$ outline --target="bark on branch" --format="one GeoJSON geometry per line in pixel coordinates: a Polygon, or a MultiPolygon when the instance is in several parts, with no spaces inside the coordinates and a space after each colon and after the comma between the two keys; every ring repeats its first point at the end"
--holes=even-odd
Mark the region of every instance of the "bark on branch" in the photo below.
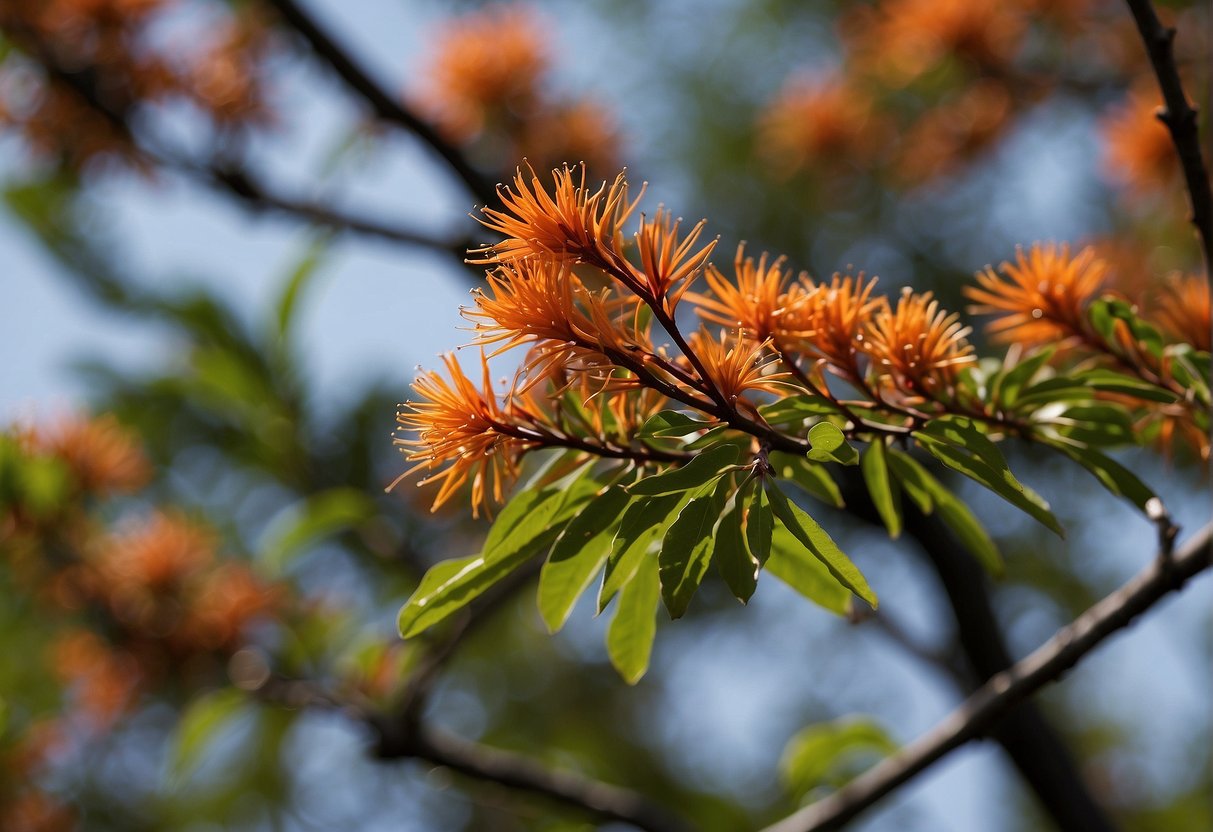
{"type": "Polygon", "coordinates": [[[1213,523],[1203,528],[1171,557],[1159,557],[1139,574],[1054,635],[1049,641],[1007,670],[993,677],[932,730],[833,794],[766,828],[763,832],[809,832],[837,829],[962,745],[987,733],[1016,705],[1062,675],[1109,636],[1123,628],[1167,595],[1180,589],[1187,580],[1213,565],[1213,523]]]}

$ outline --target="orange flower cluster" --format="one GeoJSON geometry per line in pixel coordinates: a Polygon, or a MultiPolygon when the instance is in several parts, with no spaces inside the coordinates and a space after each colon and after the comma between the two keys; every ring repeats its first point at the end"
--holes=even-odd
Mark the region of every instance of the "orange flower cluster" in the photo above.
{"type": "Polygon", "coordinates": [[[769,157],[773,170],[785,174],[844,159],[857,163],[870,163],[882,149],[888,126],[865,88],[838,76],[830,76],[820,79],[798,74],[790,77],[762,114],[757,128],[759,149],[769,157]]]}
{"type": "Polygon", "coordinates": [[[0,4],[0,29],[15,48],[0,64],[0,122],[19,131],[33,150],[78,171],[101,159],[142,165],[130,137],[94,108],[85,95],[66,82],[36,68],[38,63],[55,64],[77,73],[86,70],[107,107],[123,113],[149,103],[184,100],[193,104],[221,128],[264,123],[268,119],[260,68],[268,43],[268,29],[250,12],[221,11],[228,19],[216,29],[219,35],[195,50],[183,50],[180,45],[158,42],[156,28],[163,21],[183,12],[181,0],[50,0],[38,4],[9,0],[0,4]]]}
{"type": "Polygon", "coordinates": [[[1172,188],[1178,179],[1179,169],[1178,160],[1168,130],[1157,117],[1162,103],[1157,87],[1137,87],[1104,117],[1100,124],[1105,149],[1104,162],[1105,177],[1124,188],[1128,195],[1136,197],[1155,196],[1172,188]]]}
{"type": "Polygon", "coordinates": [[[588,99],[570,100],[553,94],[544,88],[551,69],[545,29],[549,25],[524,4],[493,5],[450,21],[434,36],[431,54],[425,62],[425,85],[414,94],[415,104],[453,143],[474,147],[496,168],[505,161],[529,157],[545,168],[582,159],[595,171],[613,166],[619,140],[614,124],[602,106],[588,99]]]}
{"type": "Polygon", "coordinates": [[[495,348],[494,355],[522,345],[528,349],[522,367],[503,400],[493,393],[483,352],[481,386],[473,383],[450,355],[445,360],[447,377],[427,372],[412,385],[421,398],[398,413],[399,427],[410,433],[397,441],[414,467],[432,472],[421,483],[440,483],[435,509],[470,481],[474,513],[502,498],[525,452],[540,447],[567,447],[611,457],[643,460],[645,451],[635,446],[634,430],[657,409],[672,402],[698,409],[717,420],[749,419],[761,423],[756,396],[777,397],[799,389],[795,356],[810,357],[817,391],[826,385],[821,373],[827,369],[865,391],[874,386],[903,401],[949,398],[959,369],[974,360],[966,329],[928,294],[906,293],[895,307],[873,293],[875,280],[839,275],[820,285],[803,274],[794,281],[782,258],[750,257],[739,247],[731,280],[707,261],[716,242],[700,243],[703,222],[686,231],[664,209],[645,219],[629,243],[622,227],[636,209],[623,174],[594,190],[568,167],[555,170],[550,193],[531,169],[501,190],[503,209],[483,208],[483,223],[506,238],[473,253],[475,262],[491,266],[487,289],[475,292],[474,307],[463,312],[474,325],[475,345],[495,348]],[[602,396],[614,415],[615,429],[580,418],[581,433],[564,429],[554,403],[569,395],[582,395],[585,406],[602,396]],[[696,309],[704,325],[684,339],[674,314],[684,296],[696,309]],[[653,338],[655,323],[675,342],[679,353],[672,358],[653,338]],[[701,274],[705,276],[706,291],[688,291],[701,274]]]}

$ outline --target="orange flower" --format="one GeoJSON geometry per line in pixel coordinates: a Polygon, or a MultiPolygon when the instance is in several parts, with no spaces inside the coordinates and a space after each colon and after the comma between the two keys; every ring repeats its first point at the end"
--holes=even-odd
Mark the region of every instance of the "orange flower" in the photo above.
{"type": "Polygon", "coordinates": [[[66,419],[46,434],[34,434],[39,446],[63,460],[70,470],[81,489],[94,493],[116,493],[133,492],[145,485],[151,476],[151,469],[135,436],[120,425],[114,415],[106,414],[95,418],[75,417],[66,419]]]}
{"type": "Polygon", "coordinates": [[[922,114],[906,131],[899,144],[896,168],[899,176],[908,183],[920,183],[951,171],[991,146],[1002,136],[1004,128],[1010,124],[1013,114],[1013,102],[1007,86],[1000,81],[985,79],[969,85],[957,97],[944,101],[922,114]]]}
{"type": "Polygon", "coordinates": [[[65,684],[71,685],[78,709],[95,729],[107,729],[133,703],[141,677],[140,667],[130,654],[115,651],[96,634],[84,629],[65,633],[54,645],[52,659],[55,672],[65,684]]]}
{"type": "Polygon", "coordinates": [[[442,357],[451,381],[432,371],[420,376],[412,386],[422,401],[408,403],[397,415],[397,423],[404,430],[417,432],[417,439],[396,438],[395,442],[415,465],[392,485],[419,469],[444,469],[422,479],[417,485],[439,482],[440,489],[430,510],[436,510],[470,479],[473,516],[490,501],[502,503],[506,488],[516,477],[519,454],[532,445],[493,394],[486,358],[481,354],[483,377],[481,390],[464,374],[452,353],[442,357]]]}
{"type": "Polygon", "coordinates": [[[463,143],[475,138],[488,123],[508,119],[526,119],[537,107],[541,79],[550,66],[543,28],[529,8],[519,4],[491,7],[451,20],[434,36],[431,55],[424,65],[428,67],[425,91],[419,97],[419,105],[452,141],[463,143]]]}
{"type": "Polygon", "coordinates": [[[820,79],[796,75],[789,78],[761,115],[757,126],[759,147],[771,161],[775,169],[789,174],[807,168],[836,166],[840,160],[852,159],[866,160],[879,149],[882,131],[870,97],[864,90],[841,78],[833,76],[820,79]]]}
{"type": "Polygon", "coordinates": [[[759,343],[749,339],[745,332],[721,330],[718,340],[711,337],[706,329],[700,329],[689,338],[689,347],[699,359],[708,376],[708,380],[729,401],[750,411],[750,415],[756,415],[755,407],[741,396],[748,390],[779,392],[786,384],[787,372],[769,372],[769,366],[776,358],[767,352],[768,342],[759,343]]]}
{"type": "Polygon", "coordinates": [[[1000,268],[1006,279],[1001,279],[990,266],[975,276],[980,287],[965,287],[965,296],[977,303],[969,308],[971,313],[1001,315],[987,327],[998,342],[1032,345],[1068,339],[1085,332],[1085,310],[1088,303],[1102,288],[1108,268],[1104,261],[1096,257],[1094,249],[1087,247],[1071,258],[1068,245],[1035,243],[1027,253],[1018,248],[1015,264],[1003,261],[1000,268]]]}
{"type": "Polygon", "coordinates": [[[717,241],[713,240],[697,251],[692,251],[707,221],[698,222],[684,238],[679,239],[680,220],[673,220],[669,213],[660,207],[651,223],[643,215],[636,237],[642,273],[637,277],[647,285],[650,297],[663,300],[666,310],[671,313],[694,279],[703,268],[717,241]],[[676,284],[682,284],[671,296],[670,291],[676,284]]]}
{"type": "Polygon", "coordinates": [[[527,158],[535,159],[543,167],[555,167],[573,160],[582,161],[593,175],[618,167],[619,148],[623,142],[611,113],[599,102],[586,99],[568,103],[548,104],[520,125],[514,148],[510,152],[510,159],[527,158]]]}
{"type": "Polygon", "coordinates": [[[211,564],[215,556],[215,538],[211,531],[181,515],[157,511],[149,518],[109,539],[100,549],[94,565],[108,593],[116,593],[121,589],[163,591],[177,585],[211,564]]]}
{"type": "Polygon", "coordinates": [[[1157,89],[1152,87],[1140,87],[1135,89],[1100,122],[1105,147],[1104,170],[1107,178],[1125,187],[1132,195],[1143,196],[1164,191],[1174,182],[1179,171],[1178,159],[1168,130],[1157,117],[1161,104],[1157,89]]]}
{"type": "Polygon", "coordinates": [[[714,267],[709,267],[704,275],[712,294],[693,293],[687,296],[695,304],[700,319],[728,327],[739,328],[750,334],[757,340],[762,341],[774,335],[778,327],[777,321],[784,312],[787,295],[785,290],[790,278],[790,272],[784,269],[785,258],[779,257],[769,262],[765,251],[756,263],[753,258],[744,257],[744,243],[737,248],[734,262],[735,282],[730,281],[714,267]]]}
{"type": "Polygon", "coordinates": [[[519,169],[511,187],[498,188],[505,210],[482,208],[482,225],[507,237],[502,242],[472,251],[479,256],[468,262],[486,264],[503,263],[537,256],[554,258],[573,263],[586,263],[599,268],[629,271],[629,266],[623,256],[623,237],[621,228],[640,200],[627,203],[628,185],[622,172],[609,187],[604,183],[593,193],[585,185],[586,168],[583,164],[580,168],[580,182],[575,179],[573,170],[567,167],[553,171],[554,189],[550,196],[534,171],[528,166],[529,178],[519,169]]]}
{"type": "Polygon", "coordinates": [[[933,297],[931,292],[916,294],[906,287],[895,309],[883,308],[874,316],[863,348],[871,358],[875,371],[904,393],[932,397],[954,383],[957,367],[976,361],[972,346],[965,340],[971,329],[960,324],[957,313],[947,313],[933,297]]]}
{"type": "Polygon", "coordinates": [[[1196,275],[1173,275],[1161,288],[1157,302],[1157,316],[1166,331],[1179,340],[1199,350],[1211,351],[1213,338],[1213,319],[1210,308],[1210,291],[1208,283],[1203,277],[1196,275]]]}
{"type": "Polygon", "coordinates": [[[781,347],[805,353],[824,361],[847,377],[854,379],[859,377],[858,356],[867,326],[876,312],[888,305],[883,297],[871,297],[877,279],[866,280],[862,274],[855,276],[835,274],[829,284],[814,285],[806,276],[790,292],[783,314],[778,317],[775,338],[781,347]]]}
{"type": "Polygon", "coordinates": [[[189,609],[181,625],[178,641],[193,651],[211,651],[234,652],[240,645],[246,628],[250,622],[272,612],[278,604],[281,594],[278,588],[267,586],[244,564],[229,561],[206,575],[189,601],[189,609]]]}

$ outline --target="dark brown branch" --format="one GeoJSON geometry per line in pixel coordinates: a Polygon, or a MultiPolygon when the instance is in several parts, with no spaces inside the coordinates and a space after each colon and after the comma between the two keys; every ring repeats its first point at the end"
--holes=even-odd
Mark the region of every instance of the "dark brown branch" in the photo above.
{"type": "Polygon", "coordinates": [[[1213,281],[1213,199],[1208,170],[1201,151],[1196,111],[1190,104],[1184,91],[1175,60],[1173,47],[1176,30],[1162,25],[1150,0],[1126,0],[1144,43],[1162,93],[1165,107],[1158,117],[1168,129],[1180,160],[1192,211],[1191,219],[1200,237],[1208,279],[1213,281]]]}
{"type": "Polygon", "coordinates": [[[1024,659],[990,679],[962,705],[929,732],[833,794],[768,827],[764,832],[809,832],[839,828],[886,795],[956,749],[991,730],[1014,706],[1061,676],[1109,636],[1126,627],[1165,596],[1180,589],[1187,580],[1213,565],[1213,523],[1205,527],[1171,557],[1159,557],[1128,583],[1106,597],[1024,659]]]}
{"type": "Polygon", "coordinates": [[[397,95],[390,94],[336,42],[302,6],[294,0],[266,0],[289,26],[302,36],[316,54],[331,67],[347,86],[367,102],[378,118],[414,134],[440,156],[480,203],[488,204],[496,200],[496,188],[477,171],[460,150],[447,141],[428,123],[404,106],[397,95]]]}

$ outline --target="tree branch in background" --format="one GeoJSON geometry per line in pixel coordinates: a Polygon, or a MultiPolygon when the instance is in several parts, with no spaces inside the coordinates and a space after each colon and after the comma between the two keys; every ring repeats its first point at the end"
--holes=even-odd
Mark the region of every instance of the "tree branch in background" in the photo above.
{"type": "Polygon", "coordinates": [[[401,104],[398,94],[389,93],[360,66],[345,49],[338,44],[301,5],[293,0],[266,0],[289,26],[302,36],[312,49],[349,87],[366,101],[379,118],[411,132],[438,154],[458,176],[481,204],[488,204],[496,200],[496,189],[469,161],[460,150],[446,140],[429,124],[401,104]]]}
{"type": "Polygon", "coordinates": [[[1007,712],[1048,683],[1055,680],[1109,636],[1123,628],[1169,594],[1181,588],[1187,580],[1213,565],[1213,524],[1209,524],[1170,557],[1158,557],[1141,573],[1054,635],[1050,640],[1011,668],[993,677],[941,723],[897,754],[869,770],[838,791],[767,828],[764,832],[809,832],[839,828],[886,795],[908,781],[957,748],[989,731],[1007,712]]]}
{"type": "Polygon", "coordinates": [[[1207,168],[1201,152],[1196,110],[1191,106],[1185,94],[1175,61],[1173,47],[1176,30],[1162,25],[1150,0],[1126,0],[1145,45],[1165,102],[1165,109],[1157,116],[1168,128],[1180,160],[1192,210],[1191,220],[1200,236],[1208,280],[1213,281],[1213,197],[1207,168]]]}

